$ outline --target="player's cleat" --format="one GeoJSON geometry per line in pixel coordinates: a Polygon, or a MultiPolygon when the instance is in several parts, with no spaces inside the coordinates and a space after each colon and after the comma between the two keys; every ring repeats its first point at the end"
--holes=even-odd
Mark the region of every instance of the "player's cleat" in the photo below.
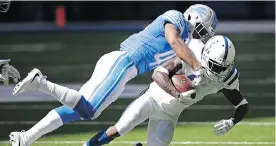
{"type": "Polygon", "coordinates": [[[142,143],[138,142],[133,146],[143,146],[142,143]]]}
{"type": "Polygon", "coordinates": [[[20,131],[22,132],[11,132],[9,136],[10,138],[9,142],[11,143],[11,146],[30,146],[30,144],[28,144],[26,137],[24,134],[24,131],[20,131]]]}
{"type": "Polygon", "coordinates": [[[40,85],[39,85],[41,81],[42,78],[46,79],[46,76],[43,76],[43,75],[40,70],[35,68],[36,69],[34,69],[30,72],[29,72],[27,77],[22,80],[22,81],[17,84],[13,90],[13,95],[18,95],[20,93],[28,91],[38,91],[40,85]]]}

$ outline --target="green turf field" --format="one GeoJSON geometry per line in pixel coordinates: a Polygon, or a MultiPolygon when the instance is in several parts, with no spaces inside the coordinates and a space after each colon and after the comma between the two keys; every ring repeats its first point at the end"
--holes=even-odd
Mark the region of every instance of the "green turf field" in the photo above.
{"type": "MultiPolygon", "coordinates": [[[[178,125],[175,130],[175,135],[173,140],[172,145],[187,145],[192,146],[197,145],[218,145],[222,146],[226,145],[251,146],[262,146],[264,145],[273,146],[275,141],[275,134],[274,130],[275,128],[274,124],[275,120],[274,118],[267,118],[265,119],[248,119],[240,125],[235,126],[229,133],[223,136],[214,136],[212,132],[212,128],[213,124],[205,123],[201,123],[184,125],[178,125]],[[268,124],[266,125],[260,125],[263,124],[268,124]],[[199,126],[198,124],[203,124],[199,126]]],[[[93,126],[83,125],[68,125],[63,127],[53,134],[50,134],[42,138],[33,145],[36,146],[63,146],[72,145],[80,146],[98,130],[103,126],[98,125],[97,128],[90,128],[93,126]],[[79,127],[87,130],[84,132],[76,132],[58,133],[61,131],[65,131],[71,127],[79,127]]],[[[137,127],[127,135],[117,139],[108,145],[115,146],[125,145],[132,146],[135,142],[139,141],[143,142],[146,141],[147,134],[146,133],[146,127],[144,126],[137,127]]],[[[7,146],[8,144],[3,140],[1,146],[7,146]]]]}
{"type": "MultiPolygon", "coordinates": [[[[275,50],[274,34],[265,34],[261,35],[227,35],[234,43],[236,50],[236,66],[239,70],[241,74],[240,79],[240,89],[250,104],[250,110],[247,116],[241,124],[232,129],[230,133],[222,137],[213,136],[212,131],[213,122],[224,118],[228,118],[233,115],[234,109],[230,107],[228,101],[220,95],[206,97],[201,101],[183,112],[180,118],[180,124],[176,128],[173,145],[187,145],[191,146],[196,145],[217,145],[221,146],[228,145],[237,145],[241,146],[250,145],[258,146],[265,145],[275,145],[275,128],[274,124],[275,120],[275,83],[274,70],[275,60],[274,56],[275,50]]],[[[24,78],[30,69],[37,67],[43,71],[51,81],[62,83],[74,83],[83,84],[91,75],[96,62],[102,54],[118,49],[121,41],[125,39],[130,33],[101,33],[77,32],[75,33],[38,33],[10,34],[0,35],[0,50],[1,58],[12,58],[12,64],[19,69],[24,78]]],[[[119,99],[109,108],[95,121],[88,121],[67,125],[41,139],[34,146],[61,146],[74,145],[79,146],[90,137],[98,130],[116,122],[122,113],[124,109],[132,100],[128,99],[119,99]]],[[[60,106],[60,104],[56,102],[35,103],[0,103],[0,146],[6,146],[9,132],[16,130],[28,129],[40,119],[44,116],[53,108],[60,106]]],[[[130,146],[136,141],[146,141],[146,130],[145,125],[137,127],[134,131],[110,144],[115,146],[126,145],[130,146]]],[[[152,81],[150,78],[151,72],[137,78],[130,82],[132,84],[146,84],[152,81]]]]}

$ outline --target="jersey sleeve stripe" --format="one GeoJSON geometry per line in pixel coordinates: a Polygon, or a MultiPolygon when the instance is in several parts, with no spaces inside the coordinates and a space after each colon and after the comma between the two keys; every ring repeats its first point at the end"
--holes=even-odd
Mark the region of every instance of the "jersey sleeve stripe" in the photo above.
{"type": "Polygon", "coordinates": [[[229,74],[223,81],[224,82],[225,82],[231,78],[235,71],[235,67],[232,67],[232,69],[229,74]]]}
{"type": "Polygon", "coordinates": [[[174,25],[179,32],[181,34],[182,34],[185,26],[185,22],[184,15],[181,15],[183,14],[175,10],[170,10],[168,11],[163,14],[163,18],[164,22],[168,22],[174,25]]]}
{"type": "Polygon", "coordinates": [[[179,27],[181,26],[178,26],[178,24],[176,20],[172,17],[170,15],[166,15],[167,18],[169,18],[164,21],[167,22],[168,22],[174,25],[178,30],[179,31],[180,31],[179,27]]]}
{"type": "Polygon", "coordinates": [[[238,71],[237,71],[235,76],[234,77],[228,84],[230,86],[239,76],[240,75],[238,71]]]}

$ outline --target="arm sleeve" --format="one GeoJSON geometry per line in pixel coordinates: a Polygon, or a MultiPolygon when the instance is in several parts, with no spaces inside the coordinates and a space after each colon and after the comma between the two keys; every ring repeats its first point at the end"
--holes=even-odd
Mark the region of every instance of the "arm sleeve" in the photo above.
{"type": "Polygon", "coordinates": [[[241,121],[248,112],[249,110],[249,106],[247,101],[241,94],[237,89],[231,90],[227,89],[223,89],[221,90],[224,95],[228,100],[229,101],[233,104],[236,109],[236,111],[232,119],[234,124],[235,124],[241,121]]]}

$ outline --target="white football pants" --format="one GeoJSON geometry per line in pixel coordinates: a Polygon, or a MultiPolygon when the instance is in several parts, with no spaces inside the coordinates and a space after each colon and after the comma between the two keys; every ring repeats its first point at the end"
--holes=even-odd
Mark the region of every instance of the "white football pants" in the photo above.
{"type": "Polygon", "coordinates": [[[115,126],[117,130],[120,135],[124,135],[130,131],[136,126],[143,122],[149,118],[148,128],[147,145],[148,146],[168,146],[172,140],[174,134],[174,130],[178,117],[172,117],[164,112],[162,110],[158,104],[152,99],[150,93],[146,91],[143,95],[131,103],[124,112],[119,120],[115,125],[115,126]]]}

